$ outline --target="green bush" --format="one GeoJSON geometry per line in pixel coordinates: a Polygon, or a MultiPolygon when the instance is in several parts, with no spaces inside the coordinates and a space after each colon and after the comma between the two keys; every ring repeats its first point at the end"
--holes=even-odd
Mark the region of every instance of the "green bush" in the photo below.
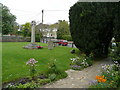
{"type": "Polygon", "coordinates": [[[60,72],[60,71],[55,64],[55,62],[51,62],[50,64],[49,62],[48,68],[49,68],[47,72],[49,74],[54,74],[52,73],[59,74],[60,72]]]}
{"type": "Polygon", "coordinates": [[[54,81],[56,77],[56,74],[52,73],[54,74],[49,74],[49,77],[48,78],[52,81],[54,81]]]}
{"type": "Polygon", "coordinates": [[[62,72],[61,74],[57,75],[55,80],[57,80],[65,78],[68,76],[66,72],[62,72]]]}
{"type": "Polygon", "coordinates": [[[51,82],[51,80],[49,79],[38,79],[38,83],[41,85],[43,85],[51,82]]]}
{"type": "Polygon", "coordinates": [[[55,61],[54,61],[50,63],[49,63],[47,72],[45,72],[49,75],[50,74],[54,74],[52,73],[57,74],[58,74],[58,75],[63,73],[65,71],[63,71],[59,69],[58,68],[56,64],[55,65],[55,61]]]}
{"type": "Polygon", "coordinates": [[[17,86],[15,87],[18,88],[37,88],[39,86],[34,82],[30,82],[32,83],[20,84],[17,86]]]}
{"type": "Polygon", "coordinates": [[[71,35],[64,35],[63,34],[62,39],[70,41],[72,41],[72,39],[71,35]]]}
{"type": "Polygon", "coordinates": [[[60,79],[67,77],[67,73],[66,72],[59,69],[57,67],[55,63],[56,62],[51,62],[50,64],[49,62],[48,68],[49,68],[47,72],[45,73],[47,74],[49,79],[52,81],[60,79]]]}
{"type": "Polygon", "coordinates": [[[118,44],[118,47],[112,48],[110,52],[110,55],[113,61],[117,61],[120,65],[120,44],[118,44]]]}

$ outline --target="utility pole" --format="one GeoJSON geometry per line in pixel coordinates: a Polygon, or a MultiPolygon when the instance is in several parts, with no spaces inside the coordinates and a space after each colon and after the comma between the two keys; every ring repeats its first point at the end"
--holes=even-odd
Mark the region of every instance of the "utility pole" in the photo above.
{"type": "MultiPolygon", "coordinates": [[[[42,10],[42,21],[41,28],[41,32],[39,32],[43,34],[43,20],[44,10],[42,10]]],[[[40,42],[41,40],[41,34],[40,36],[40,42]]],[[[43,43],[44,43],[44,42],[43,41],[43,43]]]]}
{"type": "Polygon", "coordinates": [[[43,23],[43,18],[44,10],[42,10],[42,25],[43,23]]]}

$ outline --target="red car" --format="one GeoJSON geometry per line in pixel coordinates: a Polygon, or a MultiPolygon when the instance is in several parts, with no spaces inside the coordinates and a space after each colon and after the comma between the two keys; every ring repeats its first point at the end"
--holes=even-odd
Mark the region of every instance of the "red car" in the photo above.
{"type": "Polygon", "coordinates": [[[58,43],[59,45],[66,46],[68,45],[68,41],[66,40],[60,40],[58,43]]]}

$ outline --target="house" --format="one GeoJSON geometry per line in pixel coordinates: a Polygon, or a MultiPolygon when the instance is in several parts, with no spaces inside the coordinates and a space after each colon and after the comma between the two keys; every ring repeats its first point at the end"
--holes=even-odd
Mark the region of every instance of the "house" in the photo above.
{"type": "Polygon", "coordinates": [[[44,37],[51,38],[55,38],[56,40],[57,36],[57,27],[54,26],[54,27],[50,25],[46,24],[45,24],[39,23],[41,24],[36,25],[36,31],[41,32],[43,36],[44,37]]]}

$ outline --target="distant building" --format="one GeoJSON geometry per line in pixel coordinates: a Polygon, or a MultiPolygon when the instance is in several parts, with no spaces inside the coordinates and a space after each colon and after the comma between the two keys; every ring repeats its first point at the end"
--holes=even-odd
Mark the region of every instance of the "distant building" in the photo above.
{"type": "Polygon", "coordinates": [[[43,24],[41,23],[36,26],[36,31],[38,31],[42,32],[43,37],[54,38],[56,39],[57,37],[57,28],[55,27],[50,27],[50,25],[46,24],[41,25],[43,24]]]}

